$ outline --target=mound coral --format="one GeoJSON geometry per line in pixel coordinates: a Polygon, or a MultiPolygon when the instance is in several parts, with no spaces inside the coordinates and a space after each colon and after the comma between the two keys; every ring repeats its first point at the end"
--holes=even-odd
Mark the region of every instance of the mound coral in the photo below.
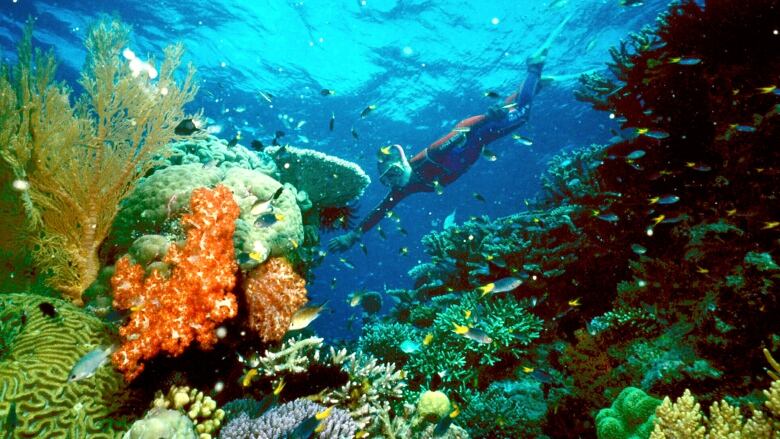
{"type": "Polygon", "coordinates": [[[195,339],[204,348],[210,348],[216,341],[215,329],[222,321],[237,315],[236,297],[230,291],[234,288],[237,268],[233,248],[234,221],[240,213],[229,189],[220,185],[214,189],[198,189],[193,192],[190,202],[191,213],[183,216],[182,223],[187,231],[187,241],[183,247],[171,245],[163,262],[173,265],[170,277],[165,279],[157,270],[144,280],[144,269],[139,265],[132,265],[127,258],[119,259],[111,281],[114,292],[114,306],[118,309],[131,311],[130,321],[119,330],[124,344],[112,356],[112,360],[128,381],[134,379],[144,368],[143,360],[148,360],[163,350],[173,356],[180,355],[195,339]]]}
{"type": "Polygon", "coordinates": [[[87,58],[80,82],[84,92],[80,99],[73,99],[67,86],[54,82],[56,64],[53,55],[32,50],[31,26],[27,27],[19,47],[19,63],[14,67],[2,66],[0,76],[0,112],[4,115],[0,127],[0,163],[11,168],[16,179],[26,182],[22,197],[29,228],[27,237],[32,242],[36,265],[48,274],[47,282],[77,304],[81,303],[82,292],[96,279],[100,267],[98,249],[108,232],[121,200],[132,190],[136,183],[153,165],[154,159],[174,136],[174,128],[183,116],[182,106],[193,98],[197,90],[192,81],[194,69],[190,68],[180,85],[174,78],[183,50],[181,46],[167,47],[161,68],[152,75],[139,75],[126,65],[121,53],[129,44],[129,28],[116,21],[99,23],[91,28],[86,39],[87,58]]]}
{"type": "Polygon", "coordinates": [[[288,330],[292,316],[297,310],[307,302],[306,282],[293,269],[292,265],[285,258],[270,258],[264,263],[251,271],[247,276],[243,284],[244,294],[248,307],[248,326],[259,335],[261,339],[267,342],[280,340],[288,330]]]}
{"type": "Polygon", "coordinates": [[[110,327],[92,315],[64,300],[26,294],[2,294],[0,298],[0,311],[24,317],[17,328],[18,332],[7,347],[7,352],[0,360],[0,415],[5,416],[11,404],[16,403],[17,423],[14,438],[70,437],[115,438],[122,429],[126,419],[121,407],[134,397],[125,385],[121,375],[108,365],[98,368],[94,376],[73,382],[67,382],[70,371],[79,359],[97,347],[105,348],[113,343],[110,327]],[[48,303],[57,311],[53,318],[43,314],[39,307],[48,303]]]}
{"type": "Polygon", "coordinates": [[[196,439],[198,438],[193,425],[189,418],[180,411],[156,408],[149,411],[144,418],[134,422],[131,427],[122,437],[122,439],[156,439],[160,438],[173,439],[196,439]]]}

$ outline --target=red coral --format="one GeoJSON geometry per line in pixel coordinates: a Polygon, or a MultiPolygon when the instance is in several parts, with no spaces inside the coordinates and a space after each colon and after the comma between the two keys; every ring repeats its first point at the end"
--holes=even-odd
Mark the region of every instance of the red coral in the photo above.
{"type": "Polygon", "coordinates": [[[305,280],[294,271],[292,265],[285,258],[272,258],[250,272],[244,284],[245,294],[249,309],[249,325],[252,330],[256,331],[264,341],[273,341],[280,340],[289,328],[292,316],[297,310],[307,302],[305,284],[305,280]]]}
{"type": "Polygon", "coordinates": [[[129,382],[145,368],[142,361],[150,359],[163,350],[173,356],[181,355],[194,339],[204,348],[208,349],[216,342],[215,329],[221,322],[237,314],[236,298],[231,292],[235,285],[237,265],[234,256],[233,241],[234,223],[240,212],[229,189],[223,186],[218,186],[214,189],[201,188],[193,191],[190,202],[191,213],[182,216],[181,223],[187,231],[187,239],[183,247],[171,245],[164,259],[172,268],[170,278],[165,278],[156,270],[145,280],[143,267],[132,264],[126,256],[118,261],[111,282],[114,292],[114,308],[132,310],[129,322],[119,330],[124,344],[112,356],[113,362],[129,382]]]}

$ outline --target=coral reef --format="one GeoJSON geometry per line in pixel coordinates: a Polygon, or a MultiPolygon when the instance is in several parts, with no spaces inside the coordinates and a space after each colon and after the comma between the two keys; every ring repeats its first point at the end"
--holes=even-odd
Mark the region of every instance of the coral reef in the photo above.
{"type": "Polygon", "coordinates": [[[154,75],[138,75],[125,65],[119,53],[129,45],[129,28],[116,21],[105,21],[92,26],[86,38],[87,58],[80,82],[84,92],[73,106],[69,88],[54,81],[56,63],[52,54],[32,50],[31,25],[27,26],[19,47],[19,63],[15,66],[2,66],[0,77],[0,110],[4,115],[0,129],[0,159],[26,187],[20,194],[28,223],[26,238],[31,241],[36,265],[47,274],[47,282],[77,304],[81,304],[81,293],[96,279],[100,266],[97,250],[107,235],[121,200],[132,191],[138,179],[153,166],[155,157],[174,136],[174,128],[183,115],[182,106],[193,98],[197,89],[192,80],[194,69],[190,69],[180,84],[174,78],[183,50],[180,45],[166,48],[164,61],[154,75]]]}
{"type": "Polygon", "coordinates": [[[317,208],[346,206],[349,202],[357,199],[362,195],[364,190],[370,183],[370,178],[358,165],[314,150],[286,146],[270,147],[265,150],[272,157],[279,167],[281,181],[292,184],[299,192],[304,191],[313,205],[317,208]]]}
{"type": "Polygon", "coordinates": [[[218,409],[215,401],[210,397],[198,390],[187,386],[177,386],[173,385],[166,394],[158,391],[152,404],[152,409],[172,409],[181,411],[191,420],[195,430],[198,434],[200,439],[211,439],[221,427],[225,414],[222,409],[218,409]]]}
{"type": "Polygon", "coordinates": [[[198,436],[190,419],[181,412],[177,410],[171,410],[160,408],[156,408],[149,411],[143,419],[135,421],[131,427],[122,437],[122,439],[157,439],[161,438],[172,439],[198,439],[198,436]]]}
{"type": "Polygon", "coordinates": [[[723,400],[710,405],[709,418],[701,412],[700,405],[688,390],[673,403],[670,398],[666,397],[657,410],[653,430],[649,437],[653,439],[668,439],[682,437],[698,439],[711,438],[744,438],[769,439],[775,437],[780,429],[780,381],[773,381],[769,389],[763,392],[767,399],[765,403],[766,411],[753,409],[750,418],[743,417],[739,407],[735,407],[723,400]]]}
{"type": "Polygon", "coordinates": [[[280,340],[288,330],[293,314],[307,302],[306,282],[293,269],[290,263],[285,258],[271,258],[247,274],[243,284],[244,296],[248,306],[248,326],[259,335],[262,340],[267,342],[280,340]]]}
{"type": "Polygon", "coordinates": [[[648,395],[640,389],[633,387],[626,387],[618,396],[610,408],[600,410],[596,417],[596,431],[599,438],[610,439],[648,438],[653,430],[654,414],[661,401],[648,395]]]}
{"type": "Polygon", "coordinates": [[[278,180],[278,169],[276,164],[270,156],[264,152],[252,151],[240,144],[229,146],[227,141],[211,135],[207,135],[203,137],[189,138],[168,144],[168,151],[161,158],[161,163],[157,164],[155,172],[160,169],[170,166],[193,164],[199,164],[205,167],[215,167],[225,170],[234,167],[258,171],[278,180]]]}
{"type": "MultiPolygon", "coordinates": [[[[220,437],[224,439],[244,439],[248,438],[271,439],[286,437],[302,422],[316,414],[324,411],[326,407],[305,399],[300,398],[281,405],[270,410],[258,418],[250,419],[248,415],[243,413],[226,425],[223,429],[220,437]]],[[[333,408],[328,416],[323,420],[324,428],[315,436],[324,439],[343,439],[354,438],[358,428],[347,412],[338,408],[333,408]]]]}
{"type": "Polygon", "coordinates": [[[123,203],[112,232],[103,251],[112,255],[120,255],[126,252],[135,240],[145,235],[159,235],[169,236],[174,240],[182,238],[182,229],[179,221],[180,215],[186,212],[192,191],[200,187],[213,187],[219,183],[231,189],[235,201],[240,209],[234,236],[236,255],[254,255],[241,261],[241,269],[246,270],[253,268],[270,256],[285,256],[304,242],[302,216],[298,203],[296,189],[287,185],[273,203],[273,212],[280,215],[282,219],[264,227],[254,226],[259,216],[268,212],[252,212],[252,207],[258,203],[269,200],[282,185],[275,179],[259,171],[235,167],[206,167],[196,164],[183,164],[161,169],[143,179],[123,203]]]}
{"type": "Polygon", "coordinates": [[[139,375],[144,367],[142,361],[150,359],[162,350],[174,356],[179,355],[195,340],[204,348],[210,348],[216,341],[215,329],[223,320],[236,316],[237,306],[235,297],[230,291],[234,288],[237,265],[234,258],[232,235],[239,210],[228,188],[219,186],[214,189],[198,189],[193,192],[190,203],[192,213],[183,216],[182,222],[187,232],[187,241],[183,247],[172,245],[163,261],[173,265],[170,277],[165,279],[157,270],[145,279],[143,267],[131,264],[125,257],[119,261],[111,281],[114,292],[114,306],[121,310],[131,310],[130,321],[119,330],[124,343],[112,356],[113,362],[129,381],[139,375]]]}
{"type": "Polygon", "coordinates": [[[495,381],[483,392],[474,395],[467,400],[467,407],[457,420],[465,426],[473,437],[480,438],[498,438],[539,437],[542,433],[541,427],[547,411],[547,404],[540,383],[531,378],[527,378],[519,381],[495,381]]]}
{"type": "Polygon", "coordinates": [[[64,437],[114,438],[125,428],[126,416],[122,406],[131,402],[134,394],[125,386],[121,375],[108,365],[101,366],[93,376],[74,382],[67,382],[71,370],[78,360],[94,348],[110,346],[114,341],[109,327],[97,318],[63,300],[26,294],[2,294],[0,298],[0,311],[24,317],[17,333],[8,346],[8,352],[0,361],[0,412],[5,416],[11,404],[15,402],[18,421],[14,438],[64,437]],[[52,317],[43,314],[39,307],[47,302],[56,309],[56,315],[52,317]]]}

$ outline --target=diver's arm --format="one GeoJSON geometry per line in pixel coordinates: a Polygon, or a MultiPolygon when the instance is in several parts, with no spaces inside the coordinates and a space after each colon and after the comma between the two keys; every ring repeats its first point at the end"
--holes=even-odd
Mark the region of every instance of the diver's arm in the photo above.
{"type": "Polygon", "coordinates": [[[328,244],[329,251],[342,252],[347,250],[360,240],[361,236],[372,228],[382,220],[392,208],[396,206],[408,193],[394,190],[389,192],[383,200],[373,209],[371,213],[360,222],[356,228],[346,233],[331,239],[328,244]]]}
{"type": "Polygon", "coordinates": [[[392,209],[404,198],[406,197],[406,193],[402,191],[392,190],[385,197],[371,212],[368,216],[363,219],[358,225],[355,230],[362,234],[368,231],[378,224],[387,214],[392,209]]]}

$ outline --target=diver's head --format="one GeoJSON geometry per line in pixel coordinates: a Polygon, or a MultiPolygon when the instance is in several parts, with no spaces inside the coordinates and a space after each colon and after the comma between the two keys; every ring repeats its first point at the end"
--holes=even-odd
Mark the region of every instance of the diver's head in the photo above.
{"type": "Polygon", "coordinates": [[[411,175],[411,168],[405,154],[402,146],[398,144],[387,146],[380,149],[378,156],[378,160],[380,176],[380,182],[385,185],[392,188],[396,188],[404,186],[409,182],[411,175]]]}

